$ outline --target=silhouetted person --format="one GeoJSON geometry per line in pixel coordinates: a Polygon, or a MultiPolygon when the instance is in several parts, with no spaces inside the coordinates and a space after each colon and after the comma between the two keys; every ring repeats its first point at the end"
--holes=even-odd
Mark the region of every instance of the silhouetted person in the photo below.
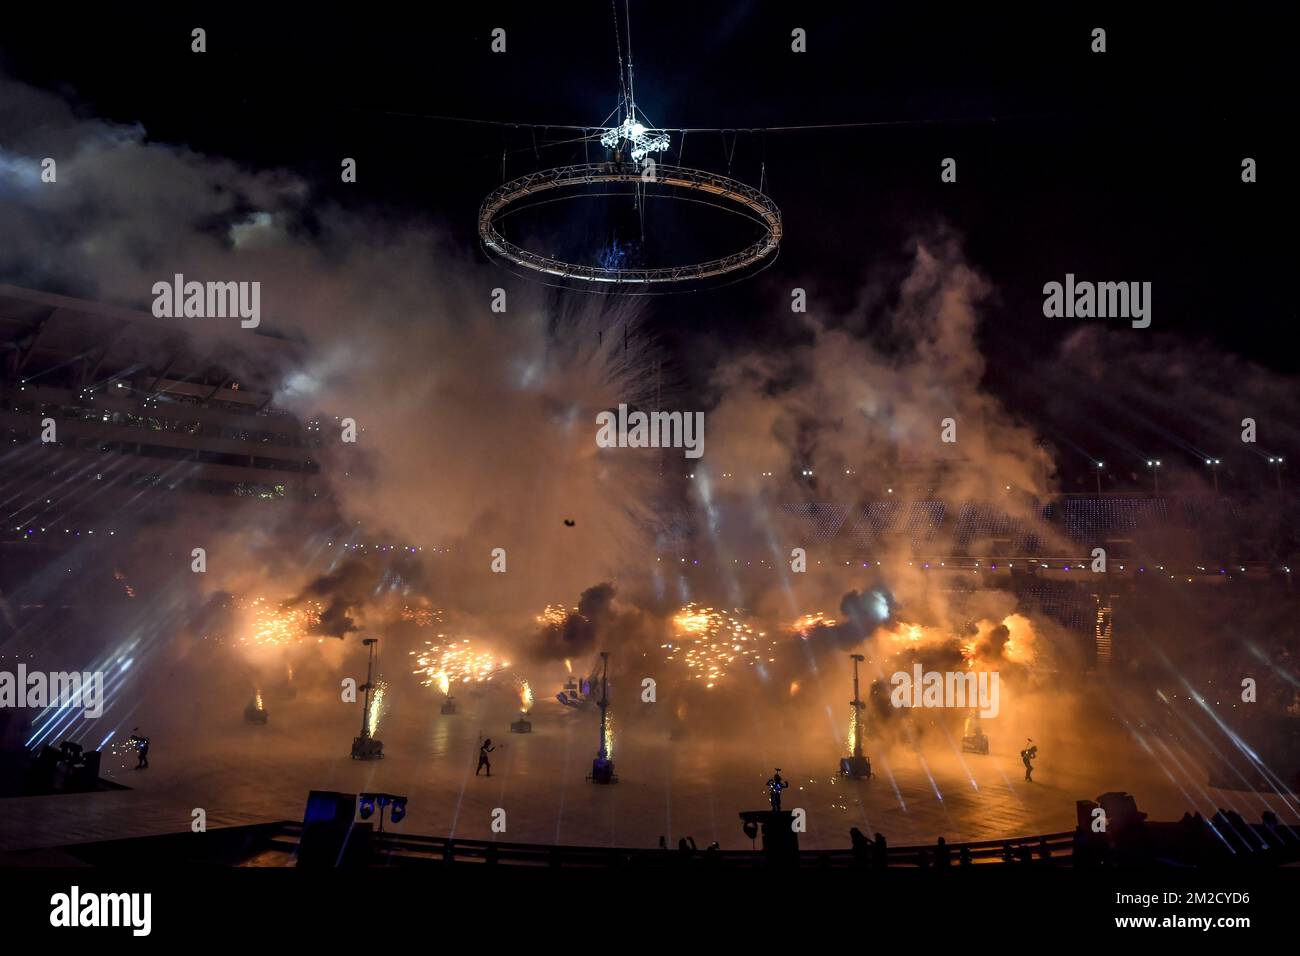
{"type": "Polygon", "coordinates": [[[148,762],[149,738],[140,735],[138,727],[133,730],[130,741],[137,750],[138,762],[135,769],[146,769],[150,766],[148,762]]]}
{"type": "Polygon", "coordinates": [[[715,840],[706,848],[706,855],[715,854],[720,851],[720,846],[719,842],[715,840]]]}
{"type": "Polygon", "coordinates": [[[1015,861],[1015,854],[1010,842],[1004,842],[1002,850],[1002,859],[1004,863],[1011,863],[1015,861]]]}
{"type": "Polygon", "coordinates": [[[1025,767],[1025,780],[1032,783],[1032,773],[1034,768],[1032,762],[1037,756],[1037,746],[1030,741],[1030,746],[1020,752],[1020,756],[1025,767]]]}
{"type": "Polygon", "coordinates": [[[668,848],[666,838],[666,836],[662,835],[659,838],[659,844],[658,842],[659,849],[666,851],[668,848]]]}
{"type": "Polygon", "coordinates": [[[973,864],[972,854],[968,846],[962,846],[959,853],[959,864],[962,866],[969,866],[973,864]]]}
{"type": "Polygon", "coordinates": [[[946,843],[946,839],[942,836],[938,838],[935,853],[935,865],[941,867],[945,867],[949,866],[951,862],[950,851],[946,843]]]}
{"type": "Polygon", "coordinates": [[[874,843],[872,859],[874,864],[879,867],[883,867],[888,865],[888,860],[887,856],[888,850],[886,838],[879,831],[874,834],[874,843]]]}
{"type": "Polygon", "coordinates": [[[766,783],[770,793],[771,810],[776,811],[781,811],[781,792],[789,786],[788,781],[782,780],[778,767],[773,777],[766,783]]]}
{"type": "Polygon", "coordinates": [[[862,865],[869,865],[871,861],[871,842],[856,826],[850,829],[851,846],[855,864],[862,865]]]}
{"type": "Polygon", "coordinates": [[[679,839],[678,850],[683,853],[692,854],[698,852],[696,844],[692,836],[687,836],[679,839]]]}
{"type": "Polygon", "coordinates": [[[486,775],[490,777],[490,761],[487,755],[495,750],[489,737],[481,744],[478,764],[475,775],[479,775],[479,772],[486,767],[487,771],[486,775]]]}
{"type": "Polygon", "coordinates": [[[1038,850],[1039,857],[1043,859],[1047,859],[1051,857],[1051,851],[1049,846],[1045,837],[1040,836],[1038,850]]]}

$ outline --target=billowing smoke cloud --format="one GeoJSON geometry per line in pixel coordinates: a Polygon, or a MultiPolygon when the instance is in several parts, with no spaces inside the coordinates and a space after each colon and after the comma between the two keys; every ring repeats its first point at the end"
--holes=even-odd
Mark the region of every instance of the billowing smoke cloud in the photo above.
{"type": "MultiPolygon", "coordinates": [[[[549,296],[472,260],[439,224],[359,212],[319,199],[308,182],[288,172],[255,170],[149,139],[144,129],[80,118],[58,97],[2,79],[0,129],[9,178],[0,204],[17,240],[0,251],[0,274],[10,281],[147,309],[153,283],[172,277],[261,281],[264,324],[304,340],[304,360],[275,401],[321,424],[323,468],[338,504],[337,536],[295,526],[235,528],[214,544],[210,588],[296,606],[310,599],[321,607],[314,634],[342,637],[391,619],[400,603],[383,595],[414,589],[492,634],[523,637],[515,651],[555,660],[614,646],[628,653],[656,650],[683,589],[646,583],[673,491],[658,478],[658,453],[595,447],[594,414],[622,403],[648,405],[658,381],[643,317],[626,300],[549,296]],[[398,551],[415,546],[419,568],[395,576],[379,561],[344,560],[342,548],[360,541],[398,551]],[[544,604],[565,603],[582,595],[561,627],[523,628],[544,604]],[[59,157],[58,186],[38,182],[39,158],[59,157]],[[358,423],[356,445],[337,440],[343,417],[358,423]],[[504,315],[489,309],[496,288],[508,293],[504,315]],[[254,554],[254,562],[220,560],[231,553],[254,554]],[[310,555],[299,568],[285,554],[310,555]]],[[[861,315],[809,314],[797,348],[745,352],[721,363],[707,386],[707,448],[687,507],[689,536],[718,570],[693,580],[694,596],[784,625],[810,608],[839,608],[834,647],[852,646],[898,612],[949,625],[947,610],[897,561],[866,579],[859,568],[766,581],[746,580],[727,569],[760,554],[789,554],[773,514],[783,500],[858,500],[876,462],[909,469],[935,499],[997,501],[1007,508],[1037,490],[1033,435],[982,389],[977,312],[990,287],[963,259],[956,237],[940,232],[915,243],[902,281],[863,288],[861,315]],[[957,442],[940,440],[946,419],[955,422],[957,442]],[[795,480],[803,468],[816,474],[813,482],[795,480]]]]}
{"type": "Polygon", "coordinates": [[[616,590],[609,582],[591,587],[584,591],[576,607],[564,617],[562,621],[544,625],[540,635],[540,650],[543,655],[552,659],[564,659],[590,652],[596,646],[610,612],[616,590]]]}
{"type": "MultiPolygon", "coordinates": [[[[556,302],[537,287],[517,283],[448,242],[441,227],[323,203],[305,180],[287,172],[254,171],[182,147],[150,141],[142,128],[81,119],[59,98],[0,77],[0,139],[6,176],[0,186],[0,209],[10,241],[0,251],[0,275],[10,282],[148,310],[152,285],[177,273],[201,280],[259,281],[265,326],[305,340],[306,358],[275,402],[322,424],[324,465],[350,538],[454,554],[439,570],[440,588],[470,606],[523,611],[617,573],[626,554],[641,555],[655,528],[653,452],[602,452],[594,443],[596,413],[621,403],[644,404],[657,383],[648,374],[653,354],[634,305],[598,296],[556,302]],[[41,184],[38,164],[44,155],[58,158],[58,183],[41,184]],[[484,576],[495,549],[503,549],[508,571],[498,582],[484,576]],[[355,445],[339,440],[345,417],[358,423],[355,445]],[[504,314],[491,311],[495,288],[508,291],[504,314]]],[[[341,605],[329,616],[346,629],[341,605]]]]}
{"type": "MultiPolygon", "coordinates": [[[[181,272],[187,279],[261,282],[262,327],[223,337],[223,343],[269,331],[297,340],[303,359],[273,401],[319,426],[321,471],[331,494],[305,504],[140,498],[173,511],[148,527],[122,513],[116,555],[140,597],[125,612],[65,630],[71,660],[93,659],[127,635],[148,634],[132,645],[137,674],[178,661],[221,709],[220,685],[250,694],[259,689],[337,700],[337,669],[365,662],[353,640],[360,634],[380,636],[390,671],[434,632],[403,619],[409,605],[446,610],[446,632],[507,659],[539,653],[523,636],[537,609],[618,577],[630,559],[642,563],[659,521],[656,452],[596,447],[596,413],[622,403],[645,406],[664,383],[649,373],[656,356],[639,309],[624,299],[556,297],[477,260],[460,234],[449,238],[444,224],[323,201],[306,180],[290,172],[257,170],[150,138],[144,129],[87,118],[58,96],[0,78],[0,281],[150,311],[153,285],[181,272]],[[206,573],[191,573],[189,552],[196,545],[207,550],[206,573]],[[57,182],[41,182],[41,159],[57,160],[57,182]],[[270,626],[290,635],[289,645],[257,637],[270,626]],[[341,441],[343,418],[357,422],[356,444],[341,441]],[[505,312],[491,310],[496,289],[507,292],[505,312]]],[[[595,596],[581,602],[596,631],[570,636],[581,651],[618,634],[598,629],[610,614],[595,596]]],[[[254,354],[221,343],[205,358],[251,374],[254,354]]],[[[54,571],[28,583],[54,592],[54,571]]]]}
{"type": "Polygon", "coordinates": [[[745,354],[719,368],[714,383],[719,402],[710,417],[710,461],[739,479],[724,486],[755,494],[770,486],[766,471],[787,478],[795,467],[812,471],[821,501],[856,497],[878,467],[919,466],[916,481],[936,485],[934,491],[967,500],[1006,499],[1005,486],[1024,492],[1042,490],[1034,470],[1034,433],[1016,421],[981,386],[984,364],[976,335],[979,303],[989,294],[989,286],[964,260],[955,237],[941,233],[913,245],[910,270],[898,289],[896,301],[865,335],[849,331],[856,317],[807,316],[808,343],[796,349],[745,354]],[[954,441],[944,441],[944,420],[952,419],[954,441]]]}
{"type": "Polygon", "coordinates": [[[373,584],[374,572],[358,560],[347,560],[332,571],[311,581],[297,597],[290,601],[289,605],[296,605],[311,597],[325,602],[319,617],[319,622],[310,629],[310,633],[340,638],[357,629],[356,623],[350,613],[352,609],[363,605],[366,599],[366,592],[373,584]]]}
{"type": "MultiPolygon", "coordinates": [[[[810,311],[792,348],[756,347],[721,361],[706,385],[707,442],[683,507],[660,474],[657,452],[596,447],[595,414],[623,403],[648,406],[658,384],[647,317],[625,300],[552,296],[471,259],[466,229],[326,202],[292,172],[256,170],[150,139],[144,129],[82,118],[62,99],[0,77],[0,279],[148,310],[153,283],[180,273],[194,280],[261,281],[264,325],[301,340],[305,359],[274,400],[321,427],[323,469],[336,502],[324,522],[203,508],[147,538],[158,585],[145,599],[173,607],[166,628],[204,608],[191,633],[245,620],[224,612],[256,595],[275,607],[321,606],[313,636],[345,637],[374,628],[401,653],[441,627],[531,666],[613,649],[626,675],[659,674],[673,610],[690,599],[745,611],[783,645],[718,688],[776,710],[792,696],[821,696],[790,719],[812,740],[826,737],[825,708],[843,709],[847,649],[881,646],[906,623],[934,639],[890,649],[889,660],[922,659],[927,666],[1020,668],[1051,657],[1052,630],[1035,620],[1031,638],[1017,634],[1015,595],[979,591],[964,603],[928,584],[913,542],[901,536],[863,560],[787,572],[790,548],[809,544],[780,519],[783,503],[835,502],[853,507],[876,495],[882,472],[907,476],[898,498],[982,503],[1025,515],[1044,488],[1035,433],[984,388],[978,317],[993,289],[964,258],[957,238],[939,230],[915,240],[901,281],[867,283],[855,315],[810,311]],[[682,539],[707,566],[689,574],[669,565],[663,527],[685,523],[682,539]],[[169,576],[181,537],[206,543],[210,572],[169,576]],[[418,598],[448,612],[448,625],[401,626],[404,605],[418,598]],[[536,612],[576,597],[576,610],[538,630],[536,612]],[[836,618],[797,635],[789,623],[815,610],[836,618]],[[40,183],[39,163],[47,155],[58,159],[58,184],[40,183]],[[357,444],[339,440],[342,418],[357,422],[357,444]],[[505,313],[489,308],[496,288],[508,293],[505,313]],[[159,600],[164,588],[186,589],[186,600],[159,600]],[[347,556],[365,543],[365,561],[347,556]],[[942,440],[948,419],[957,441],[942,440]]],[[[1080,332],[1050,364],[1088,375],[1095,389],[1140,387],[1153,404],[1176,394],[1205,417],[1222,414],[1207,355],[1190,361],[1176,343],[1164,357],[1126,358],[1107,334],[1080,332]],[[1181,384],[1199,375],[1204,387],[1189,394],[1181,384]]],[[[337,697],[336,665],[354,643],[327,640],[286,667],[274,648],[250,651],[246,684],[314,682],[337,697]]],[[[702,691],[680,696],[672,711],[714,726],[745,719],[740,709],[707,704],[702,691]]],[[[1295,408],[1294,388],[1268,379],[1233,415],[1268,399],[1295,408]]],[[[775,295],[773,312],[788,315],[788,298],[775,295]]],[[[1009,712],[1035,691],[1025,681],[1009,712]]],[[[1241,367],[1233,385],[1253,380],[1241,367]]],[[[1051,713],[1041,702],[1023,713],[1051,713]]]]}

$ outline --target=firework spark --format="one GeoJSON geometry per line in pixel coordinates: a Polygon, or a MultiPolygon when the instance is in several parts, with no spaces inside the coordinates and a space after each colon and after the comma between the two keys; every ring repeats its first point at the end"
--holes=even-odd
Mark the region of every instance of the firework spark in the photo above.
{"type": "Polygon", "coordinates": [[[376,734],[383,713],[388,683],[382,680],[375,683],[371,697],[370,711],[368,717],[368,731],[371,738],[376,734]]]}
{"type": "Polygon", "coordinates": [[[549,627],[562,627],[565,623],[571,610],[559,604],[548,604],[536,618],[537,623],[549,627]]]}
{"type": "Polygon", "coordinates": [[[976,625],[976,635],[962,644],[962,652],[969,667],[981,668],[1006,663],[1027,666],[1034,664],[1037,657],[1037,636],[1032,620],[1020,614],[1014,613],[1003,618],[1000,622],[986,619],[979,621],[976,625]]]}
{"type": "Polygon", "coordinates": [[[432,627],[440,623],[446,618],[443,609],[421,606],[413,607],[407,604],[401,611],[401,620],[414,624],[418,627],[432,627]]]}
{"type": "Polygon", "coordinates": [[[510,666],[510,662],[497,657],[492,652],[476,649],[469,640],[445,641],[445,635],[439,634],[437,642],[425,641],[426,647],[423,651],[410,651],[415,658],[416,669],[412,672],[423,677],[422,683],[426,686],[438,685],[447,694],[451,683],[478,683],[489,681],[496,675],[510,666]]]}
{"type": "Polygon", "coordinates": [[[252,646],[282,647],[300,643],[314,635],[319,643],[324,639],[312,633],[321,623],[322,605],[316,602],[308,601],[292,606],[271,603],[261,596],[248,602],[236,605],[252,617],[249,632],[241,636],[240,643],[252,646]]]}
{"type": "Polygon", "coordinates": [[[741,664],[752,666],[772,661],[777,642],[736,617],[726,615],[711,608],[700,608],[691,603],[680,609],[673,619],[676,640],[660,645],[666,652],[666,661],[680,661],[685,664],[690,679],[702,681],[710,689],[727,676],[728,672],[741,664]]]}
{"type": "Polygon", "coordinates": [[[836,620],[823,612],[817,611],[801,615],[790,625],[790,629],[799,635],[802,639],[807,639],[812,631],[820,627],[829,627],[837,624],[836,620]]]}
{"type": "Polygon", "coordinates": [[[985,619],[975,623],[975,635],[961,639],[956,630],[901,622],[891,629],[882,629],[877,633],[883,641],[882,647],[887,653],[920,652],[947,645],[957,645],[968,667],[982,669],[1000,664],[1032,665],[1036,657],[1036,633],[1031,620],[1019,614],[1011,614],[999,621],[985,619]]]}
{"type": "Polygon", "coordinates": [[[941,628],[932,628],[900,621],[894,629],[881,629],[879,633],[884,637],[888,649],[895,651],[918,649],[924,646],[943,643],[952,637],[941,628]]]}
{"type": "Polygon", "coordinates": [[[136,597],[136,592],[133,586],[126,582],[125,575],[121,570],[115,570],[114,575],[115,580],[121,582],[125,593],[127,597],[132,599],[136,597]]]}

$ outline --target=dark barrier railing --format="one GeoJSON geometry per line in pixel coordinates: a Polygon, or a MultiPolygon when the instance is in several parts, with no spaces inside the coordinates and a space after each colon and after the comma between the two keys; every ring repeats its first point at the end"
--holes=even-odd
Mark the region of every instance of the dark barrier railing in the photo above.
{"type": "MultiPolygon", "coordinates": [[[[394,866],[437,863],[494,864],[521,866],[579,868],[609,868],[623,866],[664,866],[685,863],[729,867],[762,867],[768,860],[763,850],[699,850],[688,853],[674,849],[553,845],[473,840],[388,832],[374,837],[373,847],[377,857],[394,866]]],[[[1073,852],[1073,830],[1006,839],[947,844],[949,865],[959,866],[965,849],[973,865],[997,862],[1031,862],[1037,864],[1068,864],[1073,852]]],[[[849,849],[799,851],[800,867],[847,867],[880,864],[849,849]]],[[[937,844],[886,847],[886,866],[920,866],[923,853],[930,866],[936,863],[937,844]]],[[[293,853],[301,836],[301,824],[287,821],[279,825],[271,839],[270,848],[293,853]]]]}

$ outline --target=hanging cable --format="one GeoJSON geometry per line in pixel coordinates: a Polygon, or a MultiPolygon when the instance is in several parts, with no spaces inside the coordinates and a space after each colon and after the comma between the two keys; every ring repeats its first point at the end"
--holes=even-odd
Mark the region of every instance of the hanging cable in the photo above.
{"type": "Polygon", "coordinates": [[[614,33],[616,41],[619,75],[619,85],[624,103],[628,102],[630,98],[629,91],[625,76],[624,65],[621,47],[621,39],[619,34],[617,8],[616,0],[611,0],[611,8],[614,20],[614,33]]]}
{"type": "Polygon", "coordinates": [[[627,65],[628,81],[629,115],[633,115],[635,111],[634,76],[630,20],[630,8],[628,4],[629,0],[625,0],[625,23],[627,35],[628,57],[627,65]]]}
{"type": "MultiPolygon", "coordinates": [[[[948,117],[926,120],[867,121],[836,123],[736,128],[702,127],[653,127],[659,132],[686,134],[693,131],[702,133],[723,132],[758,134],[825,130],[915,126],[1041,119],[1049,118],[1050,114],[1037,113],[999,116],[994,115],[974,117],[948,117]]],[[[346,107],[354,111],[401,117],[459,123],[517,128],[540,128],[579,132],[584,132],[591,128],[578,125],[497,120],[393,110],[379,110],[357,107],[346,107]]]]}

